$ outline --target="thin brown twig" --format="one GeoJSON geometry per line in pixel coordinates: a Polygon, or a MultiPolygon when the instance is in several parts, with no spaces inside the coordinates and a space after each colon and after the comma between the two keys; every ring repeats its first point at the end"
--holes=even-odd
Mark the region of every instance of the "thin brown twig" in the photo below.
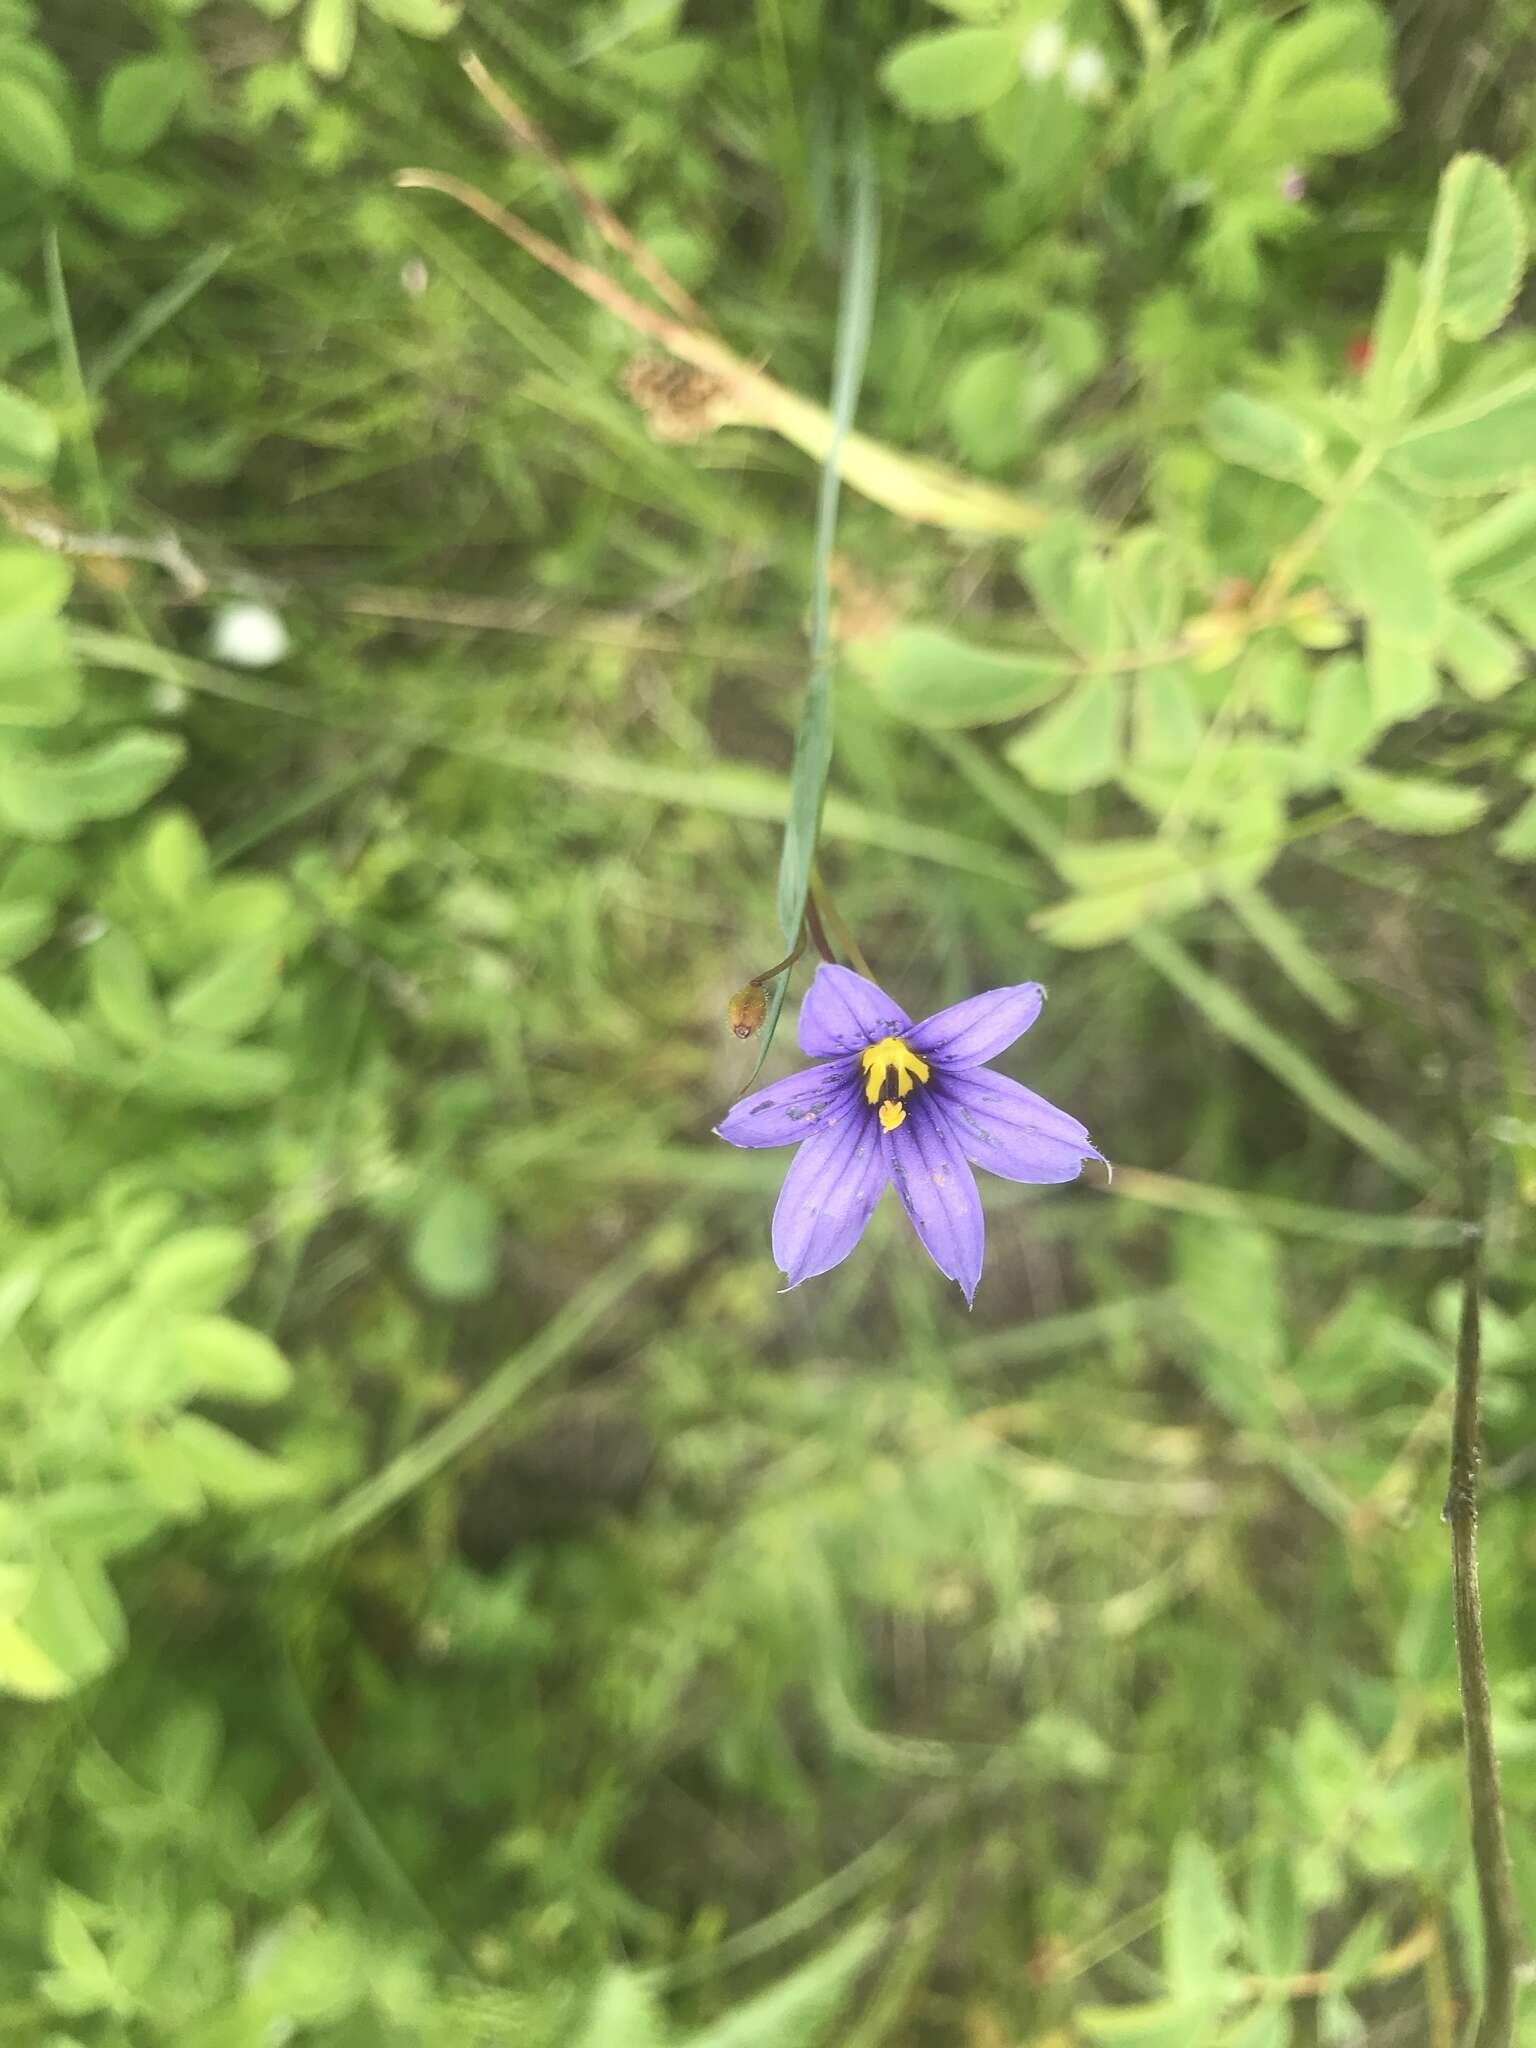
{"type": "MultiPolygon", "coordinates": [[[[599,269],[574,257],[472,184],[449,173],[414,166],[393,174],[400,189],[434,191],[465,207],[550,271],[680,361],[703,373],[709,384],[706,426],[749,423],[773,431],[823,464],[836,437],[832,414],[741,359],[710,331],[646,304],[599,269]]],[[[906,519],[955,531],[999,535],[1031,535],[1043,531],[1051,519],[1045,506],[983,484],[940,463],[909,455],[854,430],[838,439],[841,475],[848,485],[906,519]]]]}
{"type": "Polygon", "coordinates": [[[491,76],[475,54],[467,52],[461,64],[472,85],[510,131],[516,141],[541,159],[572,196],[593,228],[629,262],[668,306],[693,326],[710,326],[704,312],[658,258],[629,230],[608,205],[576,176],[557,150],[553,142],[491,76]]]}
{"type": "Polygon", "coordinates": [[[1477,1559],[1477,1474],[1480,1452],[1480,1237],[1469,1235],[1464,1253],[1449,1482],[1443,1518],[1450,1524],[1455,1627],[1471,1815],[1472,1844],[1483,1940],[1483,2003],[1470,2048],[1510,2048],[1513,2038],[1516,1963],[1521,1940],[1512,1892],[1492,1720],[1477,1559]]]}

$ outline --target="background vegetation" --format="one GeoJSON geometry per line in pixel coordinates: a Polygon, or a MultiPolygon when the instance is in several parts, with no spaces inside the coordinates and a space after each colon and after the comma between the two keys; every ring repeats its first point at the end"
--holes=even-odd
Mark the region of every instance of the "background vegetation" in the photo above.
{"type": "Polygon", "coordinates": [[[1529,0],[1429,9],[1122,0],[470,0],[136,0],[118,7],[0,1],[0,1132],[0,1841],[0,2032],[54,2048],[513,2043],[539,2048],[1450,2046],[1477,1987],[1443,1526],[1453,1280],[1466,1217],[1489,1228],[1485,1588],[1518,1891],[1536,1907],[1531,991],[1536,843],[1536,343],[1519,310],[1536,67],[1529,0]],[[1118,1167],[1114,1190],[988,1188],[990,1260],[973,1317],[919,1255],[892,1203],[844,1268],[781,1299],[766,1239],[780,1157],[727,1152],[709,1128],[752,1070],[723,1005],[782,952],[774,884],[818,578],[839,654],[822,873],[879,976],[917,1013],[994,982],[1040,977],[1053,999],[1012,1069],[1084,1118],[1118,1167]],[[703,377],[663,376],[628,325],[437,195],[390,185],[410,163],[460,176],[647,299],[554,170],[506,137],[457,62],[470,46],[769,384],[745,407],[703,377]],[[857,264],[876,292],[858,426],[945,475],[849,449],[835,560],[812,539],[825,414],[776,436],[774,390],[827,400],[857,264]],[[246,604],[277,613],[291,645],[252,648],[246,604]]]}

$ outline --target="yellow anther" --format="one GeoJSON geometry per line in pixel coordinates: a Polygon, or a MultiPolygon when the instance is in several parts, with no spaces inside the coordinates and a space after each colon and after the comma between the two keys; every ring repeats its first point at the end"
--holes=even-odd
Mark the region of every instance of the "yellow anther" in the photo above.
{"type": "Polygon", "coordinates": [[[879,1104],[878,1116],[881,1127],[887,1132],[895,1131],[906,1121],[906,1112],[899,1102],[887,1102],[879,1104]]]}
{"type": "Polygon", "coordinates": [[[889,1036],[864,1050],[860,1057],[866,1076],[866,1102],[876,1104],[894,1074],[897,1094],[904,1098],[910,1091],[914,1080],[925,1083],[929,1080],[929,1065],[898,1038],[889,1036]]]}

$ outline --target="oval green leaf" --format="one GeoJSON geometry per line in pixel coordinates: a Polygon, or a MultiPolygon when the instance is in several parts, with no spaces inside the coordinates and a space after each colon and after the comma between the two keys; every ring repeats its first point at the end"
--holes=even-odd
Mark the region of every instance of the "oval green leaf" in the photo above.
{"type": "Polygon", "coordinates": [[[33,82],[16,74],[0,75],[0,153],[36,183],[51,188],[68,182],[74,170],[74,153],[68,129],[54,105],[33,82]]]}
{"type": "Polygon", "coordinates": [[[1427,492],[1454,495],[1491,491],[1504,484],[1536,476],[1536,373],[1529,374],[1459,405],[1425,415],[1399,441],[1388,460],[1398,476],[1427,492]]]}
{"type": "Polygon", "coordinates": [[[1061,691],[1071,674],[1061,662],[976,647],[938,628],[920,626],[899,629],[882,645],[870,682],[880,702],[894,715],[916,725],[937,728],[967,727],[996,722],[1035,708],[1061,691]]]}
{"type": "Polygon", "coordinates": [[[1519,287],[1525,264],[1525,230],[1514,191],[1504,172],[1487,157],[1468,153],[1453,160],[1441,177],[1425,266],[1425,288],[1448,334],[1461,341],[1474,340],[1492,331],[1507,316],[1519,287]]]}
{"type": "Polygon", "coordinates": [[[1018,36],[1010,29],[982,28],[940,30],[914,37],[894,50],[879,69],[882,86],[908,113],[919,119],[941,121],[977,112],[1001,98],[1018,79],[1018,36]]]}
{"type": "Polygon", "coordinates": [[[1438,835],[1462,831],[1474,824],[1486,813],[1488,799],[1481,791],[1454,784],[1422,778],[1398,777],[1358,768],[1342,779],[1343,794],[1356,811],[1369,822],[1401,834],[1438,835]]]}

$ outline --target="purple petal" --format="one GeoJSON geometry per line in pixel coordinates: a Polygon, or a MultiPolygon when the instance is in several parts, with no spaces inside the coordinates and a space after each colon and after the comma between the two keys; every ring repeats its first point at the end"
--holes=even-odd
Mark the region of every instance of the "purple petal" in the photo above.
{"type": "Polygon", "coordinates": [[[860,1114],[844,1117],[802,1145],[786,1174],[773,1219],[772,1239],[774,1258],[792,1287],[839,1264],[856,1247],[890,1175],[875,1114],[860,1103],[860,1114]]]}
{"type": "Polygon", "coordinates": [[[1076,1179],[1085,1160],[1101,1158],[1083,1124],[1010,1078],[986,1069],[960,1072],[948,1071],[934,1079],[933,1092],[962,1150],[969,1160],[1004,1179],[1034,1184],[1054,1184],[1076,1179]]]}
{"type": "Polygon", "coordinates": [[[1029,983],[1005,987],[979,994],[934,1014],[906,1034],[908,1044],[923,1057],[950,1067],[977,1067],[1008,1047],[1033,1024],[1043,1004],[1045,991],[1039,984],[1029,983]]]}
{"type": "Polygon", "coordinates": [[[856,1053],[888,1036],[905,1034],[912,1022],[900,1006],[874,984],[844,967],[825,963],[819,967],[800,1008],[799,1041],[802,1051],[814,1059],[856,1053]]]}
{"type": "Polygon", "coordinates": [[[946,1114],[931,1090],[921,1089],[908,1097],[906,1121],[886,1137],[892,1178],[918,1236],[940,1270],[962,1288],[968,1303],[972,1300],[982,1269],[985,1235],[984,1218],[974,1177],[961,1151],[946,1114]]]}
{"type": "Polygon", "coordinates": [[[734,1104],[715,1133],[736,1146],[757,1149],[797,1143],[817,1135],[854,1110],[867,1114],[859,1083],[859,1069],[847,1061],[813,1067],[787,1077],[734,1104]]]}

